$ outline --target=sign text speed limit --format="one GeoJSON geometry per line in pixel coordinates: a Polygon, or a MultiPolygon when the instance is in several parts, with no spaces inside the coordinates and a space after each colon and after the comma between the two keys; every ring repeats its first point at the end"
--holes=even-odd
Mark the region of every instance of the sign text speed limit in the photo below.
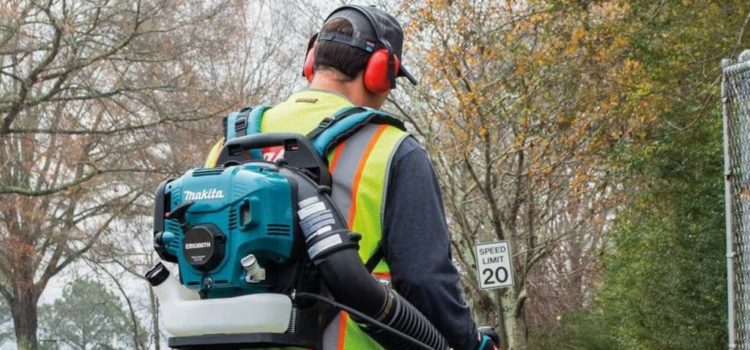
{"type": "Polygon", "coordinates": [[[481,289],[489,289],[507,287],[513,285],[513,281],[510,250],[507,241],[500,241],[498,242],[479,244],[475,246],[479,281],[481,289]]]}

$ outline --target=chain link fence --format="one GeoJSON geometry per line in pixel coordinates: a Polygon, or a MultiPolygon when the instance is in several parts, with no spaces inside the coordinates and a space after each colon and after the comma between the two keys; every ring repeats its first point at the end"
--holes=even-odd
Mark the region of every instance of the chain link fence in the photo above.
{"type": "Polygon", "coordinates": [[[750,59],[743,60],[744,57],[750,58],[750,51],[745,51],[736,64],[731,60],[723,60],[722,99],[723,103],[726,192],[727,263],[728,279],[728,312],[729,349],[750,349],[750,59]]]}

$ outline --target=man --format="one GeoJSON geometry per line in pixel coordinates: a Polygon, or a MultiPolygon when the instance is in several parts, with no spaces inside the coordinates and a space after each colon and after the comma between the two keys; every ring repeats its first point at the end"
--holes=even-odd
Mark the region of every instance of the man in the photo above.
{"type": "MultiPolygon", "coordinates": [[[[378,278],[391,283],[396,290],[423,313],[444,336],[452,348],[458,350],[491,349],[496,347],[489,337],[478,332],[469,308],[462,298],[459,285],[459,275],[451,262],[450,243],[438,183],[426,153],[413,138],[399,128],[388,125],[368,125],[333,150],[329,156],[329,167],[333,175],[333,199],[348,221],[350,230],[361,234],[360,256],[378,278]]],[[[392,16],[374,7],[344,6],[331,13],[319,33],[310,40],[304,73],[310,82],[309,89],[294,94],[286,101],[266,111],[261,122],[261,132],[289,131],[306,134],[318,127],[324,119],[345,107],[356,106],[380,109],[394,86],[396,77],[406,77],[413,85],[417,82],[400,63],[403,39],[402,28],[392,16]]],[[[378,349],[377,343],[366,335],[345,313],[340,313],[327,328],[324,335],[324,349],[378,349]]],[[[263,149],[263,159],[274,160],[283,156],[281,148],[263,149]]],[[[206,162],[212,167],[215,160],[206,162]]]]}

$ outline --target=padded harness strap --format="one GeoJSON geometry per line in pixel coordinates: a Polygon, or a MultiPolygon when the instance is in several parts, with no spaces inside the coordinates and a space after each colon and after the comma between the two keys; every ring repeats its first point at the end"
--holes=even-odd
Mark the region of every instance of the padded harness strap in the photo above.
{"type": "MultiPolygon", "coordinates": [[[[332,116],[324,119],[316,128],[306,135],[311,141],[316,151],[323,159],[327,161],[327,156],[334,148],[368,124],[388,124],[405,131],[405,126],[400,120],[386,113],[374,109],[362,107],[345,107],[338,111],[332,116]]],[[[227,141],[237,137],[256,134],[260,132],[263,115],[271,106],[261,105],[253,108],[249,107],[230,114],[226,117],[225,134],[227,141]]],[[[250,150],[251,159],[262,159],[262,153],[260,149],[250,150]]]]}
{"type": "Polygon", "coordinates": [[[333,121],[327,122],[324,120],[316,130],[316,134],[311,139],[313,145],[318,153],[324,158],[338,145],[357,132],[369,123],[378,124],[388,124],[396,127],[402,130],[406,130],[402,122],[386,113],[369,108],[355,107],[348,107],[337,112],[335,116],[341,116],[341,118],[333,118],[333,121]],[[355,113],[346,113],[350,110],[355,110],[355,113]]]}
{"type": "Polygon", "coordinates": [[[323,119],[318,126],[306,135],[308,139],[312,140],[316,138],[319,134],[327,129],[334,124],[350,115],[364,111],[366,109],[359,107],[346,107],[336,112],[333,116],[323,119]]]}

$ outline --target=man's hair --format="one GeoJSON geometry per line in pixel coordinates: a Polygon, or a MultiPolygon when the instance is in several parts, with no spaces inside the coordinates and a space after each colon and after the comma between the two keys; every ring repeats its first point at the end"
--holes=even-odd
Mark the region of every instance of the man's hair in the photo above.
{"type": "MultiPolygon", "coordinates": [[[[315,70],[335,69],[347,77],[349,82],[358,76],[357,75],[364,71],[370,54],[364,50],[344,44],[332,41],[318,41],[315,52],[314,65],[315,70]]],[[[336,33],[344,35],[351,36],[353,32],[352,24],[348,20],[341,18],[337,18],[331,20],[322,27],[320,33],[336,33]]]]}

